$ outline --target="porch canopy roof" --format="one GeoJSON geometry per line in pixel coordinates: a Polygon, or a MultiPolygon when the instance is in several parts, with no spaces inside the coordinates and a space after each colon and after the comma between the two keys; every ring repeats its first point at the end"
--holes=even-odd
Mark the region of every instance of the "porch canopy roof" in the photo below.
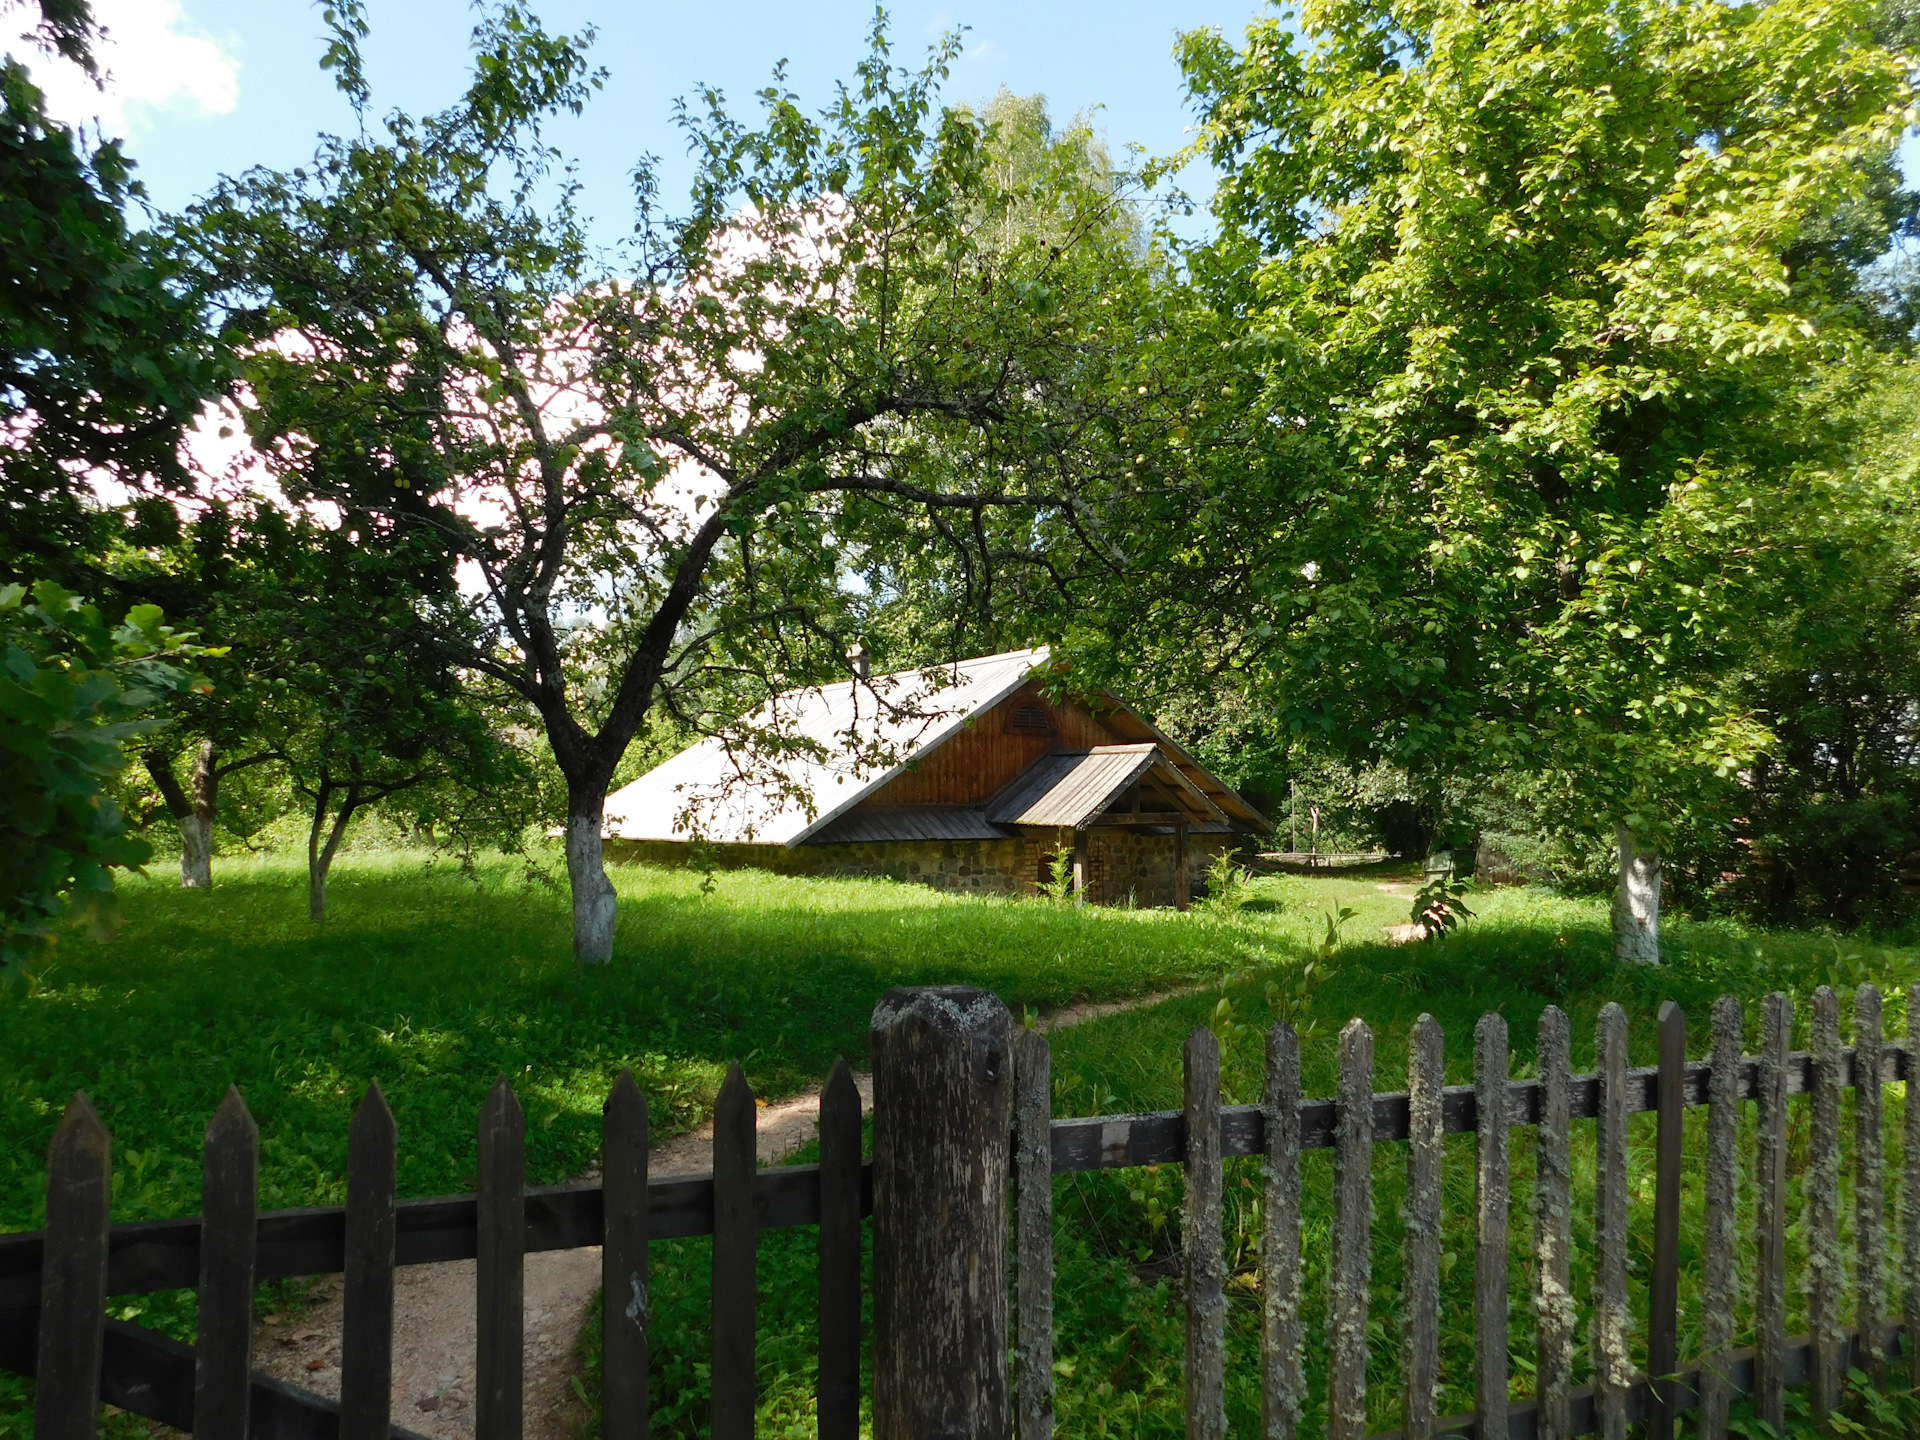
{"type": "Polygon", "coordinates": [[[1154,742],[1054,752],[1030,767],[989,805],[986,818],[994,824],[1084,828],[1109,811],[1131,786],[1144,785],[1169,807],[1107,817],[1122,823],[1133,820],[1151,824],[1184,823],[1225,828],[1229,818],[1176,767],[1154,742]]]}

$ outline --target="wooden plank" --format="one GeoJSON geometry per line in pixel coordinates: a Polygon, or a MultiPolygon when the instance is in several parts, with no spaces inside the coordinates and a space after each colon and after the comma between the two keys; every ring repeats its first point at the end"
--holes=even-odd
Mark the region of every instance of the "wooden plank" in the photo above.
{"type": "Polygon", "coordinates": [[[1504,1017],[1493,1011],[1483,1014],[1475,1029],[1475,1066],[1477,1102],[1482,1123],[1476,1134],[1476,1231],[1474,1296],[1476,1433],[1480,1440],[1507,1440],[1507,1414],[1509,1402],[1509,1285],[1508,1230],[1510,1211],[1509,1135],[1505,1112],[1509,1063],[1508,1033],[1504,1017]]]}
{"type": "Polygon", "coordinates": [[[1810,1400],[1815,1423],[1822,1425],[1838,1406],[1842,1376],[1841,1319],[1844,1291],[1839,1231],[1840,1157],[1839,1013],[1837,996],[1831,987],[1822,985],[1814,991],[1810,1040],[1815,1066],[1815,1085],[1812,1093],[1805,1190],[1809,1330],[1814,1345],[1810,1400]]]}
{"type": "Polygon", "coordinates": [[[1370,1264],[1372,1133],[1373,1038],[1366,1024],[1355,1018],[1342,1030],[1339,1041],[1339,1138],[1334,1157],[1334,1229],[1330,1270],[1330,1359],[1327,1430],[1329,1440],[1362,1440],[1366,1432],[1370,1264]]]}
{"type": "Polygon", "coordinates": [[[1883,1333],[1885,1323],[1884,1302],[1885,1212],[1882,1098],[1880,1077],[1884,1003],[1876,986],[1860,985],[1855,994],[1855,1184],[1856,1216],[1854,1225],[1856,1329],[1865,1347],[1866,1370],[1876,1387],[1884,1385],[1886,1373],[1883,1333]]]}
{"type": "Polygon", "coordinates": [[[397,1125],[378,1085],[372,1083],[355,1112],[349,1131],[341,1364],[341,1440],[382,1440],[390,1425],[396,1227],[397,1125]]]}
{"type": "Polygon", "coordinates": [[[1793,1003],[1783,994],[1774,991],[1763,1000],[1761,1051],[1762,1086],[1757,1121],[1756,1182],[1756,1219],[1758,1258],[1755,1310],[1757,1376],[1755,1394],[1755,1414],[1778,1434],[1784,1433],[1786,1260],[1787,1233],[1788,1091],[1788,1061],[1793,1022],[1793,1003]]]}
{"type": "Polygon", "coordinates": [[[1626,1398],[1634,1374],[1629,1351],[1631,1322],[1627,1291],[1628,1209],[1626,1067],[1628,1043],[1626,1014],[1618,1004],[1610,1002],[1600,1010],[1597,1022],[1597,1055],[1601,1085],[1601,1110],[1597,1134],[1596,1265],[1592,1351],[1596,1411],[1602,1440],[1625,1440],[1628,1422],[1626,1398]]]}
{"type": "Polygon", "coordinates": [[[258,1130],[237,1089],[230,1086],[204,1135],[201,1270],[198,1299],[193,1433],[198,1440],[248,1440],[257,1212],[258,1130]]]}
{"type": "MultiPolygon", "coordinates": [[[[1053,1323],[1053,1182],[1051,1160],[1051,1089],[1050,1050],[1045,1035],[1024,1027],[1014,1033],[1015,1121],[1014,1164],[1018,1190],[1017,1250],[1016,1431],[1019,1440],[1050,1440],[1054,1430],[1053,1323]]],[[[857,1389],[850,1438],[857,1434],[857,1389]]]]}
{"type": "Polygon", "coordinates": [[[1301,1197],[1299,1126],[1301,1078],[1299,1037],[1293,1025],[1281,1020],[1270,1029],[1267,1039],[1263,1095],[1265,1157],[1263,1182],[1264,1206],[1261,1260],[1262,1336],[1262,1425],[1264,1440],[1297,1440],[1303,1399],[1302,1348],[1301,1197]]]}
{"type": "Polygon", "coordinates": [[[34,1423],[35,1440],[91,1440],[97,1432],[111,1203],[111,1138],[84,1092],[76,1092],[52,1138],[48,1158],[47,1213],[41,1287],[34,1423]]]}
{"type": "Polygon", "coordinates": [[[1722,995],[1713,1010],[1712,1086],[1707,1137],[1703,1279],[1700,1328],[1702,1345],[1700,1428],[1701,1440],[1725,1440],[1731,1391],[1727,1367],[1739,1295],[1737,1277],[1738,1234],[1739,1144],[1742,1102],[1738,1096],[1740,1064],[1744,1045],[1744,1012],[1736,996],[1722,995]]]}
{"type": "Polygon", "coordinates": [[[1662,1002],[1657,1017],[1659,1096],[1655,1188],[1654,1253],[1649,1295],[1648,1368],[1653,1384],[1654,1405],[1649,1418],[1648,1440],[1674,1440],[1677,1413],[1671,1379],[1678,1371],[1678,1308],[1680,1213],[1684,1158],[1684,1113],[1681,1090],[1686,1062],[1687,1025],[1684,1011],[1672,1001],[1662,1002]]]}
{"type": "Polygon", "coordinates": [[[475,1440],[521,1440],[524,1403],[524,1112],[504,1075],[491,1090],[481,1112],[478,1139],[475,1440]]]}
{"type": "Polygon", "coordinates": [[[1438,1418],[1439,1378],[1439,1293],[1442,1232],[1442,1156],[1441,1099],[1444,1088],[1444,1031],[1432,1015],[1423,1013],[1413,1026],[1409,1056],[1409,1101],[1410,1127],[1403,1269],[1403,1425],[1407,1440],[1429,1440],[1438,1418]]]}
{"type": "Polygon", "coordinates": [[[628,1068],[622,1068],[603,1107],[601,1174],[603,1187],[601,1440],[647,1440],[649,1429],[649,1337],[651,1289],[648,1219],[648,1161],[650,1125],[648,1101],[628,1068]]]}
{"type": "Polygon", "coordinates": [[[1218,1038],[1205,1026],[1194,1028],[1184,1048],[1185,1113],[1187,1137],[1182,1222],[1186,1285],[1185,1406],[1187,1440],[1225,1440],[1225,1282],[1221,1209],[1223,1174],[1219,1143],[1220,1067],[1218,1038]]]}
{"type": "Polygon", "coordinates": [[[844,1059],[837,1060],[822,1091],[819,1120],[821,1209],[819,1233],[820,1305],[817,1387],[817,1415],[819,1440],[858,1440],[860,1417],[861,1296],[863,1239],[861,1197],[862,1133],[860,1094],[844,1059]]]}
{"type": "MultiPolygon", "coordinates": [[[[1900,1198],[1902,1226],[1902,1301],[1907,1336],[1920,1335],[1920,1101],[1914,1080],[1909,1079],[1904,1086],[1903,1171],[1900,1198]]],[[[1906,1048],[1910,1054],[1920,1041],[1920,981],[1909,986],[1906,1008],[1906,1048]]],[[[1920,1390],[1920,1345],[1908,1344],[1908,1386],[1920,1390]]]]}
{"type": "Polygon", "coordinates": [[[1569,1440],[1574,1336],[1577,1312],[1571,1281],[1572,1227],[1569,1091],[1571,1030],[1566,1012],[1550,1005],[1541,1014],[1537,1028],[1536,1065],[1542,1093],[1542,1113],[1536,1133],[1533,1232],[1535,1267],[1536,1383],[1538,1426],[1541,1440],[1569,1440]]]}
{"type": "Polygon", "coordinates": [[[712,1440],[752,1440],[755,1422],[757,1232],[752,1203],[757,1123],[755,1097],[738,1062],[731,1066],[716,1100],[712,1157],[714,1189],[714,1235],[712,1255],[712,1440]]]}

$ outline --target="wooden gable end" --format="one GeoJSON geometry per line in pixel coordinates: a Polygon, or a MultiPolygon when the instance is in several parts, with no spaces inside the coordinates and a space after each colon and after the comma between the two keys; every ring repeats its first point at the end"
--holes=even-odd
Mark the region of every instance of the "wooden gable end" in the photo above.
{"type": "Polygon", "coordinates": [[[1116,738],[1098,716],[1077,701],[1052,702],[1036,686],[1029,683],[999,704],[980,713],[943,743],[909,763],[908,767],[859,805],[858,810],[951,805],[981,806],[1050,752],[1060,749],[1083,749],[1115,743],[1116,738]]]}

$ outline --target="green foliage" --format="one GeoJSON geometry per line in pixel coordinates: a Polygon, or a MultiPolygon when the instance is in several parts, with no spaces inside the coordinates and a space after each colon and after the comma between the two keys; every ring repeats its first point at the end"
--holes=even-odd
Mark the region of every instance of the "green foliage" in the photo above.
{"type": "Polygon", "coordinates": [[[1206,866],[1207,892],[1197,904],[1205,913],[1231,916],[1254,899],[1251,873],[1238,863],[1232,851],[1226,850],[1215,855],[1206,866]]]}
{"type": "MultiPolygon", "coordinates": [[[[86,474],[99,469],[137,493],[151,485],[177,488],[186,482],[175,450],[182,427],[231,372],[202,327],[196,279],[164,236],[129,229],[126,210],[141,193],[128,161],[114,141],[83,154],[80,135],[47,119],[43,98],[18,60],[0,62],[0,232],[8,236],[0,275],[0,418],[9,436],[0,461],[7,494],[0,511],[0,580],[50,576],[76,588],[102,594],[93,562],[116,539],[123,520],[137,525],[141,511],[102,506],[86,474]]],[[[82,60],[94,27],[83,4],[70,0],[43,4],[41,35],[48,47],[82,60]]]]}
{"type": "Polygon", "coordinates": [[[0,975],[13,970],[54,942],[57,920],[68,916],[101,927],[109,917],[115,867],[139,866],[151,853],[146,843],[128,834],[127,818],[106,792],[127,761],[123,743],[157,724],[154,709],[198,681],[180,663],[205,651],[165,625],[157,606],[136,606],[119,626],[109,626],[98,609],[51,581],[39,581],[30,592],[18,584],[0,586],[0,975]]]}
{"type": "Polygon", "coordinates": [[[1203,122],[1196,150],[1219,168],[1218,239],[1187,257],[1220,319],[1213,339],[1192,320],[1179,524],[1141,528],[1108,617],[1073,634],[1103,676],[1148,669],[1244,692],[1275,730],[1360,765],[1388,759],[1424,786],[1505,773],[1536,776],[1554,823],[1599,834],[1620,818],[1656,842],[1699,815],[1725,823],[1739,810],[1736,776],[1771,739],[1743,678],[1847,490],[1848,396],[1869,369],[1879,337],[1859,267],[1912,202],[1876,199],[1911,103],[1905,64],[1876,41],[1872,6],[1842,0],[1731,7],[1706,0],[1568,0],[1518,7],[1315,0],[1297,17],[1260,20],[1237,47],[1210,30],[1185,36],[1179,52],[1203,122]]]}
{"type": "Polygon", "coordinates": [[[1070,905],[1074,899],[1073,846],[1062,843],[1046,854],[1046,876],[1037,882],[1037,890],[1041,898],[1057,905],[1070,905]]]}
{"type": "Polygon", "coordinates": [[[1471,887],[1467,879],[1455,876],[1451,871],[1442,871],[1431,876],[1414,897],[1410,912],[1410,923],[1418,926],[1427,937],[1452,931],[1465,919],[1472,918],[1473,912],[1465,905],[1464,896],[1471,887]]]}

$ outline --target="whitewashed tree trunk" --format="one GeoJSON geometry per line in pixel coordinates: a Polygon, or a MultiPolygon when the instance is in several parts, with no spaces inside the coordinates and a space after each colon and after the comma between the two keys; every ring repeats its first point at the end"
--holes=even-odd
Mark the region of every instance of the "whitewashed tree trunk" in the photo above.
{"type": "Polygon", "coordinates": [[[1642,844],[1625,822],[1617,824],[1618,882],[1611,915],[1616,960],[1633,963],[1660,964],[1659,923],[1662,888],[1662,861],[1658,850],[1642,844]]]}
{"type": "Polygon", "coordinates": [[[211,865],[212,828],[217,811],[217,751],[211,740],[202,742],[197,751],[191,779],[190,813],[178,819],[181,838],[180,876],[182,888],[210,889],[212,884],[211,865]]]}
{"type": "Polygon", "coordinates": [[[566,833],[566,852],[573,909],[576,959],[582,963],[602,963],[611,960],[617,904],[616,893],[605,871],[602,839],[603,817],[598,809],[592,814],[569,814],[566,833]]]}
{"type": "Polygon", "coordinates": [[[202,817],[196,814],[187,816],[178,822],[181,843],[180,866],[180,883],[182,888],[207,889],[211,887],[211,825],[202,817]]]}

